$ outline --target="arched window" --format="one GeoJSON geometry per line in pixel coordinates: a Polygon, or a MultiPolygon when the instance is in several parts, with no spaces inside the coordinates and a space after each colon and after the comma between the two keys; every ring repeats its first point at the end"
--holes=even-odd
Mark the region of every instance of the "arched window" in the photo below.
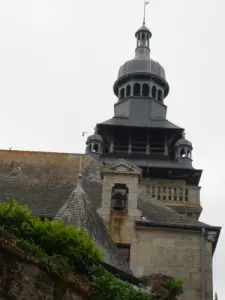
{"type": "Polygon", "coordinates": [[[93,151],[97,153],[99,152],[99,145],[98,144],[94,144],[93,151]]]}
{"type": "Polygon", "coordinates": [[[162,90],[159,89],[158,92],[158,99],[161,103],[163,99],[163,95],[162,90]]]}
{"type": "Polygon", "coordinates": [[[182,148],[180,151],[180,157],[186,157],[186,153],[185,149],[182,148]]]}
{"type": "Polygon", "coordinates": [[[121,100],[124,99],[125,91],[123,87],[120,91],[119,99],[121,100]]]}
{"type": "Polygon", "coordinates": [[[131,86],[129,85],[127,85],[126,90],[126,97],[129,97],[131,94],[131,86]]]}
{"type": "Polygon", "coordinates": [[[148,97],[149,95],[149,85],[145,83],[144,85],[143,83],[142,92],[142,96],[148,97]]]}
{"type": "Polygon", "coordinates": [[[157,91],[156,86],[153,86],[152,89],[152,97],[155,98],[156,98],[156,95],[157,91]]]}
{"type": "Polygon", "coordinates": [[[141,87],[139,83],[136,83],[133,88],[133,95],[136,96],[140,96],[140,93],[141,87]]]}

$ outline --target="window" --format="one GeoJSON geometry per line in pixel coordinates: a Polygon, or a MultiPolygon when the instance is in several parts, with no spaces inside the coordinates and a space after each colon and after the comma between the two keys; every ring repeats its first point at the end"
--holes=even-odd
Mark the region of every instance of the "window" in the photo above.
{"type": "Polygon", "coordinates": [[[159,88],[158,93],[158,99],[161,103],[163,99],[163,94],[161,90],[159,88]]]}
{"type": "Polygon", "coordinates": [[[128,263],[129,266],[130,264],[130,245],[121,244],[117,244],[118,250],[119,248],[120,256],[122,259],[124,261],[128,263]]]}
{"type": "Polygon", "coordinates": [[[156,98],[156,95],[157,91],[156,86],[153,86],[152,89],[152,97],[155,98],[156,98]]]}
{"type": "Polygon", "coordinates": [[[124,97],[125,91],[123,87],[120,91],[119,99],[121,100],[125,98],[124,97]]]}
{"type": "Polygon", "coordinates": [[[131,94],[131,87],[129,84],[126,88],[126,97],[129,97],[131,94]]]}
{"type": "Polygon", "coordinates": [[[112,189],[111,202],[113,212],[114,211],[126,211],[127,209],[128,191],[128,189],[126,185],[124,184],[115,184],[112,189]]]}
{"type": "Polygon", "coordinates": [[[97,153],[99,152],[99,145],[98,144],[94,144],[93,151],[97,153]]]}
{"type": "Polygon", "coordinates": [[[136,96],[140,96],[140,92],[141,88],[139,83],[136,83],[133,88],[133,95],[136,96]]]}
{"type": "Polygon", "coordinates": [[[145,83],[144,85],[143,83],[142,92],[142,96],[148,97],[149,95],[149,85],[145,83]]]}

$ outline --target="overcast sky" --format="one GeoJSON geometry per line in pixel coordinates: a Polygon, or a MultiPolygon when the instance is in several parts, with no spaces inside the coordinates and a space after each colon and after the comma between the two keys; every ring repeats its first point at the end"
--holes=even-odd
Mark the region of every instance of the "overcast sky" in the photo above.
{"type": "MultiPolygon", "coordinates": [[[[92,132],[96,122],[103,121],[113,116],[113,105],[116,100],[112,88],[121,64],[134,57],[135,40],[134,33],[141,26],[143,11],[143,0],[94,0],[0,0],[0,98],[1,104],[0,127],[0,149],[14,149],[65,152],[84,152],[84,139],[81,135],[83,131],[92,132]]],[[[224,176],[225,164],[224,156],[225,145],[225,0],[153,0],[147,11],[147,23],[153,34],[151,42],[151,56],[163,65],[171,88],[170,93],[165,102],[168,107],[168,116],[169,120],[186,129],[187,137],[194,145],[193,157],[195,167],[203,169],[201,200],[204,208],[201,220],[216,225],[224,225],[225,202],[224,176]]],[[[225,271],[225,234],[222,232],[214,258],[214,284],[220,299],[225,299],[224,275],[225,271]]]]}

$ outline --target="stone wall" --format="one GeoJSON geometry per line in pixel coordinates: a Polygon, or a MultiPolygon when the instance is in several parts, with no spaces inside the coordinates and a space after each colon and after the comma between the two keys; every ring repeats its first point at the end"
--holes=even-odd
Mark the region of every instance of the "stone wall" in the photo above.
{"type": "Polygon", "coordinates": [[[51,275],[51,276],[39,268],[39,266],[25,258],[23,254],[12,248],[10,249],[2,245],[2,241],[1,239],[0,250],[0,299],[7,300],[18,299],[25,300],[86,300],[90,299],[83,291],[78,281],[70,280],[65,280],[56,276],[51,275]]]}

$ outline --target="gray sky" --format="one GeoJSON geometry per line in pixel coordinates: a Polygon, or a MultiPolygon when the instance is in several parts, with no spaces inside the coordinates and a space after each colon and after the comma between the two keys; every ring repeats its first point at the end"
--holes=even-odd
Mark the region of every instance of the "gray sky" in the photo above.
{"type": "MultiPolygon", "coordinates": [[[[115,0],[111,1],[99,0],[92,1],[70,0],[0,0],[0,92],[1,110],[0,125],[1,131],[0,148],[65,152],[84,152],[84,139],[81,135],[82,131],[91,132],[98,121],[103,121],[113,116],[113,104],[116,100],[112,90],[112,86],[116,78],[119,66],[127,60],[134,57],[135,42],[134,33],[141,26],[143,11],[143,0],[115,0]]],[[[147,23],[153,34],[151,42],[152,58],[158,60],[165,68],[171,91],[165,102],[168,107],[168,119],[186,129],[188,139],[194,143],[193,159],[195,167],[204,169],[201,185],[203,186],[201,194],[204,209],[201,220],[215,225],[224,225],[223,217],[225,210],[225,190],[223,190],[225,162],[223,155],[225,151],[225,121],[224,117],[225,111],[225,4],[224,0],[153,0],[147,11],[147,23]]],[[[225,267],[225,237],[223,230],[214,258],[214,285],[221,300],[225,297],[224,273],[225,267]]]]}

